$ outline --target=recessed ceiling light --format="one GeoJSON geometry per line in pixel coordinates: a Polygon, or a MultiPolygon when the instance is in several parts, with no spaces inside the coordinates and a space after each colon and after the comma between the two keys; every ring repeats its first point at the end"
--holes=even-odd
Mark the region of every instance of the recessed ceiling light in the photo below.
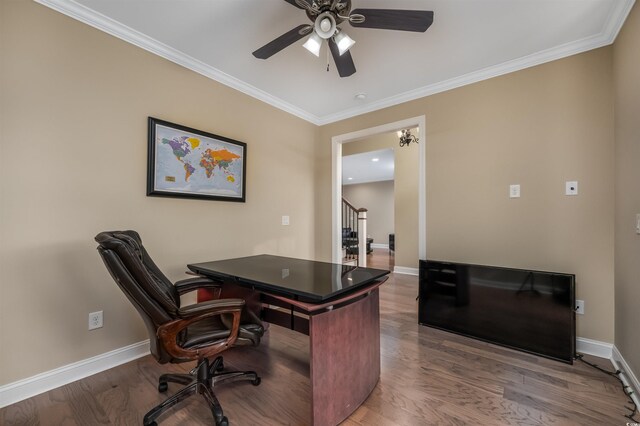
{"type": "Polygon", "coordinates": [[[355,99],[358,100],[362,100],[366,99],[367,95],[366,93],[359,93],[355,95],[355,99]]]}
{"type": "Polygon", "coordinates": [[[370,161],[377,162],[379,161],[379,158],[374,158],[370,161]]]}
{"type": "Polygon", "coordinates": [[[349,180],[353,180],[353,178],[351,177],[346,178],[349,180]]]}

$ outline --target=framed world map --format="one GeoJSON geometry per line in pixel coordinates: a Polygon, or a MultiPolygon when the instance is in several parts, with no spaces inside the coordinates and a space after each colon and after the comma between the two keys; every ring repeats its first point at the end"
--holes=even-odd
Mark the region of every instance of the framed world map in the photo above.
{"type": "Polygon", "coordinates": [[[150,117],[148,121],[148,167],[147,196],[182,197],[226,201],[245,202],[246,176],[246,144],[224,137],[150,117]]]}

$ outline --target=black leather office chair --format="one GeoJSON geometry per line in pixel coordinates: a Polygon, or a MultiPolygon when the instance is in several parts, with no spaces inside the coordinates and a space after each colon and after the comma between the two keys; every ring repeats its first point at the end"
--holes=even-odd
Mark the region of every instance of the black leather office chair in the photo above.
{"type": "Polygon", "coordinates": [[[218,426],[227,426],[228,422],[213,391],[214,385],[227,381],[249,380],[256,386],[260,384],[260,377],[254,372],[224,372],[222,357],[217,355],[232,346],[243,345],[258,345],[264,331],[260,320],[251,313],[243,309],[245,301],[241,299],[218,299],[181,307],[179,295],[201,288],[217,288],[220,284],[205,278],[195,278],[176,282],[174,286],[152,261],[143,246],[139,234],[134,231],[113,231],[99,233],[94,239],[99,243],[98,250],[107,268],[118,285],[142,316],[150,337],[150,351],[159,363],[179,363],[197,360],[197,366],[188,374],[165,374],[160,377],[158,389],[161,393],[167,391],[169,381],[187,386],[147,413],[144,418],[144,426],[156,425],[156,419],[168,409],[197,392],[203,396],[209,405],[218,426]],[[208,359],[215,356],[215,360],[211,364],[208,359]]]}

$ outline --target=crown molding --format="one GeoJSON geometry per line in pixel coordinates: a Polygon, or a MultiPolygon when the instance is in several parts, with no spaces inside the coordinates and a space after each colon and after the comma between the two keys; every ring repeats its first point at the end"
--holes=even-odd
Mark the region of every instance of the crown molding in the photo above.
{"type": "Polygon", "coordinates": [[[193,71],[204,76],[291,114],[319,126],[320,118],[281,99],[236,78],[177,50],[121,23],[72,0],[33,0],[38,3],[129,43],[193,71]]]}
{"type": "Polygon", "coordinates": [[[600,34],[561,45],[513,60],[505,62],[466,74],[373,102],[365,105],[324,116],[320,118],[320,125],[328,124],[385,108],[457,88],[542,64],[609,45],[614,42],[636,0],[619,0],[610,12],[607,22],[600,34]]]}
{"type": "Polygon", "coordinates": [[[356,107],[319,117],[200,61],[72,0],[34,0],[34,1],[166,59],[202,75],[314,124],[320,126],[332,123],[464,86],[577,54],[612,44],[616,38],[636,0],[622,0],[616,1],[600,34],[532,54],[436,83],[356,107]]]}

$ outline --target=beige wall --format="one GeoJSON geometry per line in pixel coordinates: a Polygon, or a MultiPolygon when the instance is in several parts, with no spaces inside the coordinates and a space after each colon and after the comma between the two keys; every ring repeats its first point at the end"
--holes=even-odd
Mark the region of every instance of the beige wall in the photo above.
{"type": "Polygon", "coordinates": [[[636,374],[640,374],[640,333],[637,327],[640,297],[640,236],[635,233],[635,219],[640,210],[640,56],[640,6],[636,3],[614,45],[613,62],[615,95],[616,173],[616,216],[615,239],[615,345],[636,374]]]}
{"type": "Polygon", "coordinates": [[[142,322],[106,271],[95,249],[94,236],[101,230],[131,228],[139,231],[150,253],[171,279],[181,279],[187,263],[265,252],[307,258],[314,258],[314,162],[317,127],[33,2],[0,0],[1,73],[0,84],[1,155],[0,162],[0,385],[146,339],[142,322]],[[147,116],[153,116],[243,141],[248,144],[247,203],[237,203],[146,197],[147,116]],[[87,332],[88,312],[104,310],[104,328],[87,332]],[[279,226],[282,214],[291,215],[291,226],[279,226]]]}
{"type": "Polygon", "coordinates": [[[394,232],[394,181],[385,181],[346,185],[342,186],[343,192],[343,196],[357,208],[364,208],[368,209],[367,216],[367,235],[374,239],[374,244],[388,244],[388,235],[394,232]]]}
{"type": "Polygon", "coordinates": [[[396,132],[390,132],[343,144],[343,155],[349,155],[391,148],[394,150],[394,212],[395,248],[394,258],[395,266],[407,268],[418,268],[418,255],[419,239],[416,230],[418,226],[419,147],[413,143],[400,149],[396,132]]]}
{"type": "Polygon", "coordinates": [[[130,228],[139,229],[150,252],[172,279],[181,279],[187,262],[264,252],[331,260],[330,137],[420,115],[427,116],[426,149],[427,177],[427,254],[432,258],[577,273],[577,297],[587,300],[586,315],[578,317],[578,336],[612,342],[614,335],[614,215],[616,219],[616,344],[637,372],[640,368],[633,302],[638,300],[638,237],[633,234],[633,216],[640,211],[637,186],[638,133],[638,5],[634,9],[614,48],[600,49],[319,128],[30,1],[0,1],[0,343],[0,385],[146,339],[142,323],[108,275],[95,250],[94,235],[103,229],[130,228]],[[248,142],[247,204],[145,197],[146,165],[146,118],[150,115],[248,142]],[[105,328],[91,332],[86,330],[88,312],[101,309],[105,312],[105,328]],[[563,197],[564,180],[580,181],[579,197],[563,197]],[[507,189],[510,183],[522,184],[522,199],[508,200],[507,189]],[[612,62],[615,71],[616,143],[614,151],[614,100],[612,62]],[[278,226],[283,213],[292,216],[290,227],[278,226]],[[618,193],[614,200],[614,175],[618,193]]]}
{"type": "Polygon", "coordinates": [[[586,314],[578,317],[577,335],[613,343],[614,331],[613,237],[614,219],[613,97],[612,93],[611,48],[603,48],[321,127],[320,140],[324,150],[318,159],[317,204],[325,207],[317,217],[324,222],[317,227],[317,255],[328,258],[331,252],[330,229],[330,139],[334,136],[422,115],[426,115],[426,133],[419,143],[426,143],[426,226],[427,254],[428,258],[575,273],[577,277],[577,297],[586,301],[586,314]],[[580,196],[563,196],[565,180],[579,180],[580,196]],[[508,186],[515,183],[522,185],[522,198],[508,199],[508,186]]]}

